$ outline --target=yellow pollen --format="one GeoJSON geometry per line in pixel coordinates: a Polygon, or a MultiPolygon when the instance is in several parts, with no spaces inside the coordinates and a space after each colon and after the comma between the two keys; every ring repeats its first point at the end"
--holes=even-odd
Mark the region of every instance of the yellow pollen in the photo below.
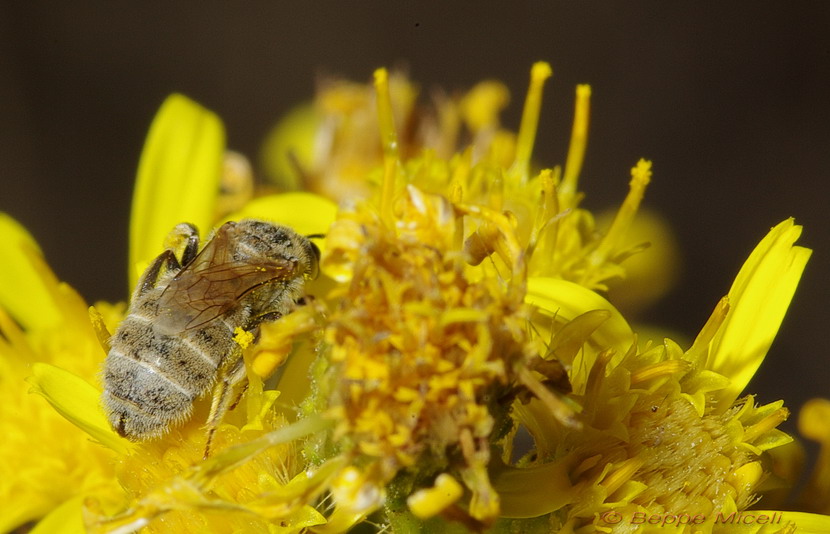
{"type": "Polygon", "coordinates": [[[234,330],[234,340],[240,347],[244,349],[251,345],[254,339],[254,335],[250,332],[246,331],[240,327],[236,327],[234,330]]]}
{"type": "Polygon", "coordinates": [[[542,92],[545,82],[553,73],[549,64],[545,62],[537,62],[532,66],[530,84],[524,106],[516,147],[516,156],[511,174],[516,175],[521,183],[526,182],[528,178],[529,166],[536,134],[542,102],[542,92]]]}

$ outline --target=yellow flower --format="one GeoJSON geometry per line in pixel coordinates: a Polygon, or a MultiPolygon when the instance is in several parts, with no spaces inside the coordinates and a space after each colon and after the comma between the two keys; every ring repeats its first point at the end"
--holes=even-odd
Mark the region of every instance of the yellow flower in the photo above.
{"type": "MultiPolygon", "coordinates": [[[[375,93],[371,86],[339,80],[325,80],[313,104],[300,106],[282,120],[266,138],[262,156],[263,166],[269,178],[284,190],[306,189],[336,199],[365,197],[369,194],[371,185],[367,178],[376,171],[382,156],[381,144],[375,111],[375,93]]],[[[396,119],[401,124],[413,121],[420,122],[415,109],[417,88],[401,74],[394,74],[390,81],[396,119]]],[[[423,132],[415,131],[411,139],[401,140],[406,146],[413,145],[412,150],[418,149],[423,132]]],[[[423,130],[421,123],[415,130],[423,130]]]]}
{"type": "MultiPolygon", "coordinates": [[[[495,482],[496,489],[511,488],[511,498],[505,498],[506,515],[518,517],[534,516],[550,512],[550,524],[560,528],[611,528],[608,512],[621,515],[627,523],[638,517],[689,513],[706,518],[709,530],[718,516],[743,511],[756,502],[761,482],[770,474],[764,463],[763,452],[787,443],[791,438],[775,428],[789,416],[781,401],[759,407],[752,396],[737,399],[751,375],[766,355],[810,252],[793,244],[801,230],[789,220],[775,227],[753,252],[739,274],[729,294],[720,302],[692,346],[684,350],[671,340],[641,349],[629,337],[605,333],[616,344],[592,343],[592,338],[603,335],[604,324],[573,327],[593,311],[589,310],[561,328],[577,328],[585,348],[581,354],[562,353],[554,343],[553,352],[565,361],[585,428],[576,432],[560,427],[535,403],[517,408],[519,419],[536,439],[536,456],[519,469],[507,469],[495,482]],[[513,488],[546,485],[547,491],[532,495],[513,488]]],[[[616,314],[609,303],[603,308],[616,314]]]]}
{"type": "MultiPolygon", "coordinates": [[[[521,246],[536,251],[529,259],[529,273],[565,278],[594,289],[605,289],[609,280],[625,276],[620,263],[645,245],[625,242],[626,231],[633,219],[651,174],[649,162],[641,162],[632,176],[631,191],[607,231],[600,234],[591,213],[578,207],[583,196],[578,190],[578,180],[586,148],[591,90],[586,84],[577,87],[571,144],[564,168],[557,167],[532,176],[531,158],[544,84],[552,72],[546,62],[534,65],[520,129],[517,134],[502,127],[498,116],[509,100],[509,91],[500,82],[484,81],[460,97],[434,96],[432,106],[424,109],[413,106],[418,89],[398,72],[382,83],[388,88],[388,105],[378,100],[372,87],[341,81],[330,82],[319,93],[313,109],[299,108],[277,126],[265,145],[263,156],[277,183],[289,189],[302,175],[308,188],[337,200],[365,198],[380,194],[382,183],[389,187],[386,193],[411,182],[424,192],[441,194],[452,201],[487,206],[512,218],[521,246]],[[379,130],[397,130],[393,155],[379,130]],[[393,180],[386,180],[387,165],[400,166],[393,180]],[[293,166],[285,163],[288,155],[294,155],[293,166]],[[470,145],[459,145],[464,138],[471,138],[470,145]],[[389,109],[378,114],[377,104],[389,109]]],[[[489,240],[492,225],[486,224],[468,237],[467,252],[480,262],[492,252],[481,246],[489,240]]],[[[648,260],[651,276],[669,278],[673,269],[671,256],[648,260]]],[[[382,203],[388,207],[392,205],[388,198],[382,203]]]]}
{"type": "MultiPolygon", "coordinates": [[[[601,514],[610,510],[632,519],[638,514],[665,515],[691,510],[705,519],[703,528],[712,530],[719,515],[739,514],[755,504],[768,472],[763,453],[791,440],[775,428],[789,415],[782,402],[757,406],[753,396],[737,399],[768,351],[810,252],[794,245],[801,228],[783,221],[759,244],[694,344],[685,350],[668,338],[659,344],[640,343],[623,317],[594,291],[622,272],[618,265],[630,251],[620,248],[650,178],[650,163],[641,160],[632,170],[631,191],[607,233],[599,238],[579,232],[591,215],[576,209],[575,181],[584,148],[584,125],[575,126],[570,170],[560,182],[553,170],[530,175],[529,162],[541,83],[550,74],[546,66],[536,64],[512,163],[506,168],[487,156],[473,165],[468,154],[445,162],[431,154],[408,160],[402,157],[393,124],[385,71],[376,74],[384,169],[371,201],[340,212],[329,233],[323,268],[347,284],[335,297],[318,374],[317,409],[332,409],[339,420],[331,438],[335,450],[349,461],[348,493],[333,491],[338,508],[353,512],[382,508],[393,532],[437,515],[477,529],[502,516],[496,527],[514,530],[530,519],[553,530],[611,528],[601,514]],[[533,436],[534,447],[517,465],[509,465],[514,454],[513,435],[521,426],[533,436]],[[565,367],[572,392],[555,382],[557,365],[565,367]],[[471,492],[461,500],[459,480],[471,492]]],[[[587,116],[585,87],[577,108],[577,124],[587,116]]],[[[800,525],[822,524],[826,519],[793,515],[800,525]]]]}
{"type": "MultiPolygon", "coordinates": [[[[776,428],[789,414],[781,401],[765,404],[742,392],[768,351],[799,280],[810,251],[793,245],[801,231],[790,219],[774,227],[756,248],[692,345],[638,338],[626,319],[598,292],[625,275],[625,259],[642,248],[626,238],[652,174],[650,161],[640,160],[631,170],[630,192],[603,234],[581,203],[578,181],[587,142],[590,87],[578,86],[571,144],[565,167],[535,170],[532,156],[544,82],[553,74],[547,63],[534,64],[519,131],[503,129],[498,118],[510,95],[499,82],[483,82],[461,97],[440,97],[431,112],[415,112],[416,89],[406,78],[376,71],[374,87],[338,83],[323,91],[315,116],[303,111],[269,139],[265,154],[287,190],[303,184],[342,198],[342,207],[306,191],[256,197],[246,159],[224,151],[222,123],[210,112],[178,95],[167,100],[153,124],[140,163],[131,225],[130,262],[132,282],[164,247],[177,250],[177,237],[166,233],[181,221],[195,222],[204,234],[223,221],[253,216],[292,225],[300,234],[324,233],[320,280],[310,286],[306,305],[253,333],[236,330],[248,377],[246,395],[218,428],[211,456],[203,460],[208,399],[197,401],[193,418],[157,440],[133,444],[117,436],[101,413],[97,375],[109,334],[123,317],[124,307],[98,304],[87,320],[84,302],[49,274],[30,237],[11,220],[0,221],[0,240],[16,253],[0,273],[0,314],[0,371],[9,384],[0,430],[13,437],[0,450],[23,474],[3,479],[4,497],[33,503],[5,522],[7,530],[40,518],[38,532],[88,531],[343,532],[360,523],[383,531],[628,532],[639,529],[636,519],[696,514],[701,520],[680,530],[757,532],[744,518],[766,513],[773,531],[828,531],[826,515],[753,511],[772,470],[770,454],[792,439],[776,428]],[[22,401],[25,376],[40,396],[22,401]],[[74,448],[65,450],[48,437],[59,431],[74,448]]],[[[826,406],[818,404],[804,409],[804,434],[827,444],[826,406]]],[[[816,497],[807,511],[827,512],[827,462],[825,457],[812,483],[816,497]]]]}

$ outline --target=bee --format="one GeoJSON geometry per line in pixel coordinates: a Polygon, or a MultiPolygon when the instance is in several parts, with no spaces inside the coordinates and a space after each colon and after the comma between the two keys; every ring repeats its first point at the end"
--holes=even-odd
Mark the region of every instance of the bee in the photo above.
{"type": "Polygon", "coordinates": [[[110,341],[110,348],[104,364],[102,404],[110,424],[117,433],[133,441],[145,441],[160,437],[171,428],[190,418],[194,402],[213,388],[213,399],[207,423],[208,434],[205,454],[207,458],[213,432],[229,408],[230,393],[247,378],[240,348],[234,337],[238,328],[257,334],[260,323],[277,320],[303,302],[306,280],[317,276],[320,252],[314,243],[287,227],[258,220],[248,219],[221,225],[200,252],[198,230],[188,222],[178,225],[171,234],[183,245],[180,261],[171,247],[158,256],[142,276],[133,295],[127,315],[110,341]]]}

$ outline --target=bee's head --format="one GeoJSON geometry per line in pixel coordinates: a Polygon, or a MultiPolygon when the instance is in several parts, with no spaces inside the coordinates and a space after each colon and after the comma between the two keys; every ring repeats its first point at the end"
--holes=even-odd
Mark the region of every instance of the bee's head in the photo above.
{"type": "MultiPolygon", "coordinates": [[[[303,275],[310,279],[315,279],[319,273],[320,250],[310,239],[324,237],[319,234],[307,236],[301,236],[289,227],[253,219],[244,219],[234,224],[234,231],[240,243],[247,246],[243,248],[249,252],[242,254],[250,256],[257,254],[265,258],[276,259],[290,257],[297,257],[303,266],[303,275]],[[252,255],[250,251],[255,251],[252,255]]],[[[244,260],[244,256],[237,259],[244,260]]]]}

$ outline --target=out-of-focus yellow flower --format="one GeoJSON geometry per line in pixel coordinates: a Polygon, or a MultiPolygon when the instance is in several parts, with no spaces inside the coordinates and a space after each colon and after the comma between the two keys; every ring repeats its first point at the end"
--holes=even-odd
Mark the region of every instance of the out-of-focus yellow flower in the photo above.
{"type": "MultiPolygon", "coordinates": [[[[279,124],[263,151],[269,161],[284,159],[287,154],[308,154],[307,159],[295,159],[295,170],[306,179],[306,187],[337,200],[367,198],[378,193],[382,183],[409,182],[425,192],[441,194],[454,201],[482,205],[507,214],[512,220],[522,247],[538,250],[529,259],[529,273],[561,277],[593,289],[606,290],[608,281],[625,275],[619,263],[642,248],[643,242],[623,241],[651,176],[650,162],[640,162],[632,176],[631,191],[605,232],[599,232],[591,213],[578,207],[583,196],[578,190],[578,180],[587,145],[590,87],[582,84],[577,88],[571,144],[565,166],[546,170],[537,176],[532,170],[532,153],[544,84],[552,72],[546,62],[534,66],[519,132],[513,132],[502,127],[498,116],[509,100],[508,88],[496,81],[484,81],[457,98],[436,93],[430,108],[419,108],[413,105],[418,90],[398,72],[388,78],[389,101],[388,126],[396,130],[394,162],[401,167],[392,181],[384,180],[385,157],[377,124],[385,119],[378,115],[375,93],[372,87],[346,82],[331,82],[319,92],[313,113],[304,107],[279,124]],[[469,144],[460,144],[461,139],[469,139],[469,144]]],[[[652,300],[670,287],[673,258],[659,257],[646,264],[652,275],[668,282],[659,288],[652,286],[652,300]]],[[[469,236],[468,251],[476,261],[482,261],[492,252],[482,248],[491,226],[485,223],[469,236]]],[[[274,175],[286,176],[285,166],[272,165],[274,175]]]]}
{"type": "MultiPolygon", "coordinates": [[[[313,105],[300,106],[283,119],[265,139],[262,159],[267,176],[283,190],[306,189],[337,200],[364,197],[369,194],[372,182],[379,183],[376,173],[382,154],[375,105],[375,92],[371,86],[340,80],[326,80],[322,85],[313,105]]],[[[403,74],[397,73],[390,78],[397,124],[415,123],[412,136],[402,140],[404,150],[419,151],[423,129],[426,125],[415,109],[418,90],[403,74]]],[[[433,127],[432,131],[444,131],[433,127]]]]}
{"type": "MultiPolygon", "coordinates": [[[[607,298],[631,321],[668,293],[676,284],[682,264],[680,248],[668,222],[654,210],[639,210],[628,231],[625,241],[628,250],[640,250],[624,260],[624,278],[609,280],[607,298]]],[[[612,224],[615,214],[610,210],[597,216],[597,228],[603,232],[612,224]]]]}
{"type": "Polygon", "coordinates": [[[800,500],[807,511],[826,514],[830,514],[830,402],[826,399],[813,399],[805,404],[799,414],[799,430],[803,436],[819,443],[821,447],[814,471],[807,485],[804,489],[800,500]]]}
{"type": "Polygon", "coordinates": [[[72,515],[67,509],[79,510],[79,497],[95,493],[111,494],[117,491],[112,465],[113,453],[82,434],[50,407],[42,396],[27,394],[31,386],[24,380],[32,374],[32,366],[41,362],[62,367],[94,382],[102,355],[100,347],[87,318],[87,308],[80,296],[66,285],[58,282],[47,266],[35,241],[20,225],[5,214],[0,214],[0,246],[5,257],[0,264],[0,434],[0,496],[3,512],[0,516],[0,531],[7,532],[29,521],[63,522],[68,515],[73,517],[75,526],[80,524],[80,514],[72,515]]]}

